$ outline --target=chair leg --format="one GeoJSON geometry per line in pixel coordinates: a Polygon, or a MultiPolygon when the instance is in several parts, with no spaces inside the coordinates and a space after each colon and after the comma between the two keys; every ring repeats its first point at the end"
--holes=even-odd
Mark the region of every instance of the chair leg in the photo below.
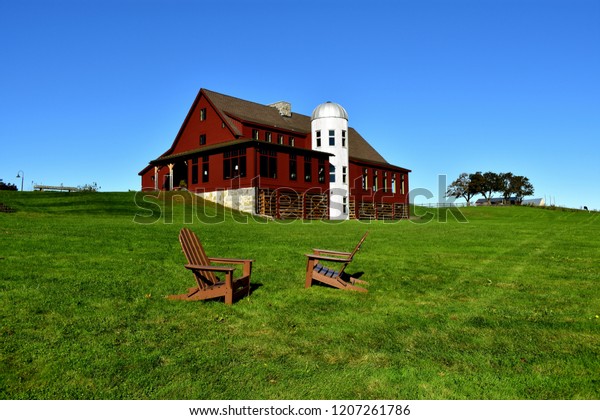
{"type": "Polygon", "coordinates": [[[353,284],[347,283],[346,288],[347,289],[356,291],[361,292],[368,292],[368,290],[364,288],[357,286],[353,284]]]}
{"type": "Polygon", "coordinates": [[[369,283],[363,280],[358,279],[351,277],[350,280],[351,283],[353,284],[357,283],[362,284],[366,284],[368,285],[369,283]]]}
{"type": "Polygon", "coordinates": [[[229,271],[226,275],[226,283],[228,286],[225,291],[225,295],[224,296],[225,300],[225,304],[230,305],[234,304],[233,303],[233,296],[234,292],[233,287],[232,273],[229,271]]]}
{"type": "Polygon", "coordinates": [[[225,295],[225,304],[228,305],[232,305],[233,303],[233,296],[232,291],[227,291],[225,295]]]}
{"type": "Polygon", "coordinates": [[[307,264],[306,276],[305,281],[305,288],[311,288],[313,279],[312,275],[314,268],[315,264],[315,260],[309,258],[307,264]]]}

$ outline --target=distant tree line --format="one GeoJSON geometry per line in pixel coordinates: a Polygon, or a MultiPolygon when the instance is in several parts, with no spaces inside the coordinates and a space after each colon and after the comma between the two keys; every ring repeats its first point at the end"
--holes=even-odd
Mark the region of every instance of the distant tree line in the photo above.
{"type": "Polygon", "coordinates": [[[461,173],[458,178],[449,185],[446,193],[446,197],[465,198],[468,207],[472,198],[478,195],[482,195],[490,205],[493,194],[500,193],[505,203],[510,202],[510,198],[515,197],[516,204],[521,204],[524,197],[533,195],[535,189],[527,177],[515,175],[510,172],[504,173],[484,172],[470,173],[472,174],[461,173]]]}
{"type": "Polygon", "coordinates": [[[96,182],[90,183],[92,184],[79,185],[78,188],[80,192],[98,192],[100,189],[96,182]]]}
{"type": "Polygon", "coordinates": [[[8,183],[4,183],[2,179],[0,179],[0,190],[8,190],[17,191],[17,186],[13,184],[8,183]]]}

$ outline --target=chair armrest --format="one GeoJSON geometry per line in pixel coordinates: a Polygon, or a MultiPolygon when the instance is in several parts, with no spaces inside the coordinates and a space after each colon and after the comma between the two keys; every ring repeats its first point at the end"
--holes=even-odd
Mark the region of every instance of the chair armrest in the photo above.
{"type": "Polygon", "coordinates": [[[312,254],[305,254],[308,259],[322,260],[326,261],[344,263],[348,263],[352,261],[352,259],[350,258],[339,258],[335,257],[327,256],[312,254]]]}
{"type": "Polygon", "coordinates": [[[224,258],[220,258],[216,257],[218,258],[208,258],[210,262],[222,263],[235,264],[245,264],[248,262],[254,262],[254,260],[246,259],[242,259],[224,258]]]}
{"type": "Polygon", "coordinates": [[[233,272],[235,269],[231,267],[219,266],[208,266],[198,265],[189,264],[185,265],[186,269],[198,271],[224,272],[233,272]]]}
{"type": "Polygon", "coordinates": [[[323,253],[324,254],[338,255],[349,256],[353,253],[349,252],[337,251],[331,250],[313,249],[313,252],[318,255],[319,254],[323,253]]]}

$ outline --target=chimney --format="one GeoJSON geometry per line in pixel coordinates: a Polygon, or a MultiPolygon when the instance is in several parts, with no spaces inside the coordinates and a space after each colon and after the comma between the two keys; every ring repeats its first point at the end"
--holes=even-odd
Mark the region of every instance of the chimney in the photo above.
{"type": "Polygon", "coordinates": [[[274,107],[275,108],[279,111],[280,115],[286,117],[290,117],[292,116],[291,109],[291,103],[283,101],[280,101],[269,105],[270,107],[274,107]]]}

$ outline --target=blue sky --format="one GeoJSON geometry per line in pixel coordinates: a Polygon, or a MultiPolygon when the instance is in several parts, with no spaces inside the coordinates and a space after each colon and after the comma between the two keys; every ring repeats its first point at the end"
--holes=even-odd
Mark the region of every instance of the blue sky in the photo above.
{"type": "Polygon", "coordinates": [[[350,122],[390,163],[411,169],[410,188],[430,190],[436,198],[416,197],[417,202],[438,202],[438,175],[446,175],[448,184],[462,172],[488,171],[511,172],[529,177],[535,188],[535,195],[564,206],[600,208],[600,2],[596,0],[504,0],[276,1],[106,0],[56,1],[0,0],[0,178],[20,186],[15,174],[24,171],[26,191],[33,183],[75,185],[97,182],[102,191],[123,191],[141,188],[138,173],[152,159],[164,152],[171,144],[200,87],[261,103],[289,100],[295,113],[310,114],[315,106],[328,100],[342,104],[349,113],[350,122]]]}

